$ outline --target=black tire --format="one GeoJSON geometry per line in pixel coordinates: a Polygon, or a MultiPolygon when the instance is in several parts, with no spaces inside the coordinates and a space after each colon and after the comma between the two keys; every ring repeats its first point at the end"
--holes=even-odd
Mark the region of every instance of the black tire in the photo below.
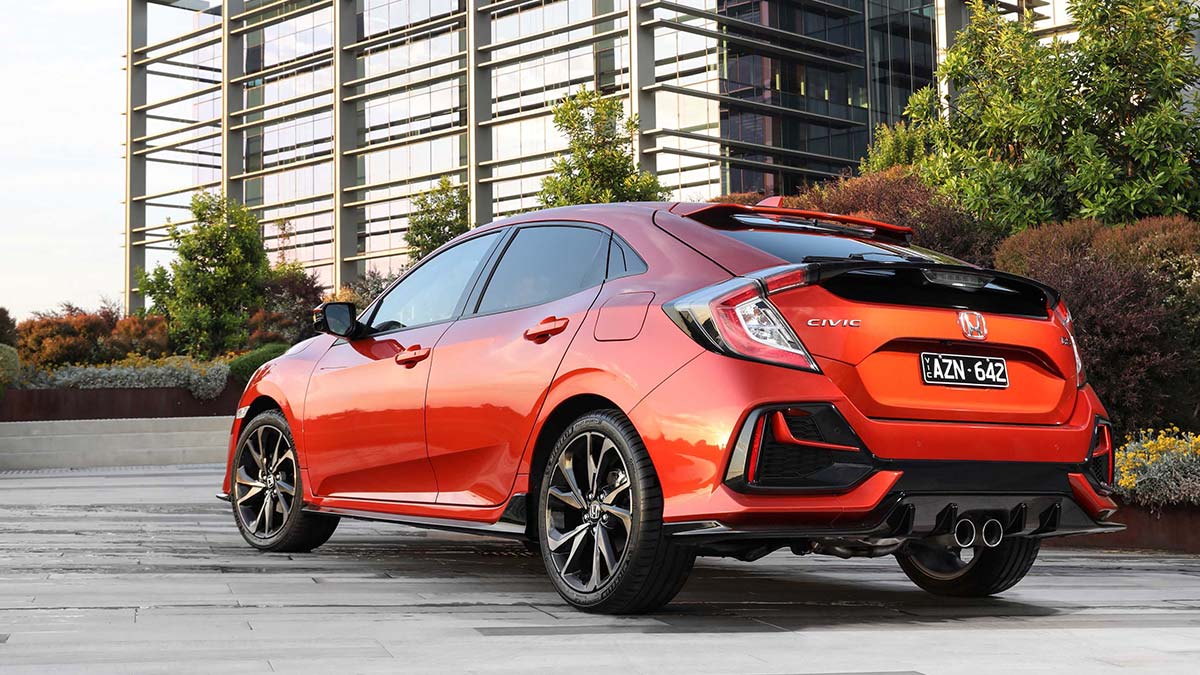
{"type": "Polygon", "coordinates": [[[267,410],[249,421],[240,435],[234,456],[230,498],[235,522],[245,541],[256,549],[274,552],[308,552],[323,544],[332,536],[339,522],[339,517],[305,512],[302,508],[302,476],[296,459],[294,442],[286,418],[279,410],[267,410]],[[272,466],[273,471],[265,472],[259,457],[272,466]],[[275,517],[283,518],[277,524],[275,517]]]}
{"type": "Polygon", "coordinates": [[[950,565],[938,564],[939,560],[951,560],[952,553],[948,549],[922,548],[923,544],[912,544],[905,552],[896,554],[903,571],[915,584],[926,591],[937,595],[960,597],[983,597],[998,594],[1016,585],[1029,571],[1037,558],[1040,548],[1040,540],[1027,538],[1006,539],[994,548],[978,548],[974,550],[974,557],[959,570],[950,565]]]}
{"type": "Polygon", "coordinates": [[[535,517],[542,558],[556,591],[571,605],[586,612],[610,614],[634,614],[652,611],[670,602],[684,585],[696,558],[693,551],[673,544],[663,535],[662,520],[663,496],[655,471],[642,441],[631,423],[619,410],[599,410],[580,417],[563,432],[551,453],[539,488],[535,517]],[[575,498],[550,495],[570,493],[565,471],[575,472],[573,457],[582,449],[590,461],[597,443],[599,448],[594,472],[589,461],[583,481],[593,483],[576,489],[575,498]],[[586,580],[583,560],[572,558],[590,539],[592,553],[586,580]],[[620,552],[615,566],[608,563],[620,543],[620,552]],[[581,533],[568,540],[567,530],[581,533]],[[587,506],[579,509],[571,504],[576,501],[587,506]],[[553,535],[558,547],[550,542],[553,535]],[[572,571],[574,562],[579,572],[572,571]]]}

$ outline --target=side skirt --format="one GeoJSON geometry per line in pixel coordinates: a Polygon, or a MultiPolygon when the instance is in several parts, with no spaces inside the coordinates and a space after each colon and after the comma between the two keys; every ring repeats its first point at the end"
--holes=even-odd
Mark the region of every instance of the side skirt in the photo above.
{"type": "Polygon", "coordinates": [[[526,494],[519,493],[512,496],[499,520],[495,523],[485,523],[465,520],[403,515],[326,506],[304,505],[303,510],[312,513],[320,513],[363,520],[395,523],[424,528],[472,534],[518,539],[527,539],[525,520],[526,506],[526,494]]]}

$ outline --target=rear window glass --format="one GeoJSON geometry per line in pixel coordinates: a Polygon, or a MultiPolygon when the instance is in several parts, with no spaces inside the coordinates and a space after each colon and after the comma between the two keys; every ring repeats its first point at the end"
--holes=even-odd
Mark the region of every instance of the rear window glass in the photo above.
{"type": "Polygon", "coordinates": [[[788,230],[748,228],[744,229],[718,229],[722,234],[791,263],[818,262],[824,260],[860,260],[886,262],[907,261],[932,262],[948,264],[963,264],[956,259],[918,247],[879,242],[842,235],[788,230]]]}

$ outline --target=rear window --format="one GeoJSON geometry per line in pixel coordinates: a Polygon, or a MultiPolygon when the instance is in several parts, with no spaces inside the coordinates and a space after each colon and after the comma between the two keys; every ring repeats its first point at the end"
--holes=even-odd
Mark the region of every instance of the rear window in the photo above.
{"type": "Polygon", "coordinates": [[[799,263],[839,260],[861,260],[881,262],[912,261],[948,264],[965,264],[958,260],[920,247],[873,241],[839,234],[791,230],[749,228],[745,229],[718,229],[724,235],[791,263],[799,263]]]}

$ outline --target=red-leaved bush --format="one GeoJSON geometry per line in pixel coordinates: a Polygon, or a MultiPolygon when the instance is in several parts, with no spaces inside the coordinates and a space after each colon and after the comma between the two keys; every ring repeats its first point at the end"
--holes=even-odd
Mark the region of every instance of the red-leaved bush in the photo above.
{"type": "MultiPolygon", "coordinates": [[[[783,204],[788,207],[859,216],[913,228],[915,232],[914,243],[982,266],[991,266],[992,252],[1000,240],[1000,235],[926,184],[907,167],[895,167],[878,173],[839,179],[813,185],[797,195],[784,196],[783,204]]],[[[736,193],[716,198],[714,202],[754,204],[764,197],[755,193],[736,193]]]]}
{"type": "Polygon", "coordinates": [[[1077,336],[1088,377],[1119,426],[1128,431],[1171,423],[1197,428],[1197,407],[1200,403],[1200,366],[1195,355],[1200,352],[1200,256],[1200,225],[1185,218],[1146,218],[1130,225],[1107,227],[1092,221],[1072,221],[1031,228],[1004,241],[996,252],[996,267],[1038,279],[1060,289],[1074,316],[1077,336]]]}

